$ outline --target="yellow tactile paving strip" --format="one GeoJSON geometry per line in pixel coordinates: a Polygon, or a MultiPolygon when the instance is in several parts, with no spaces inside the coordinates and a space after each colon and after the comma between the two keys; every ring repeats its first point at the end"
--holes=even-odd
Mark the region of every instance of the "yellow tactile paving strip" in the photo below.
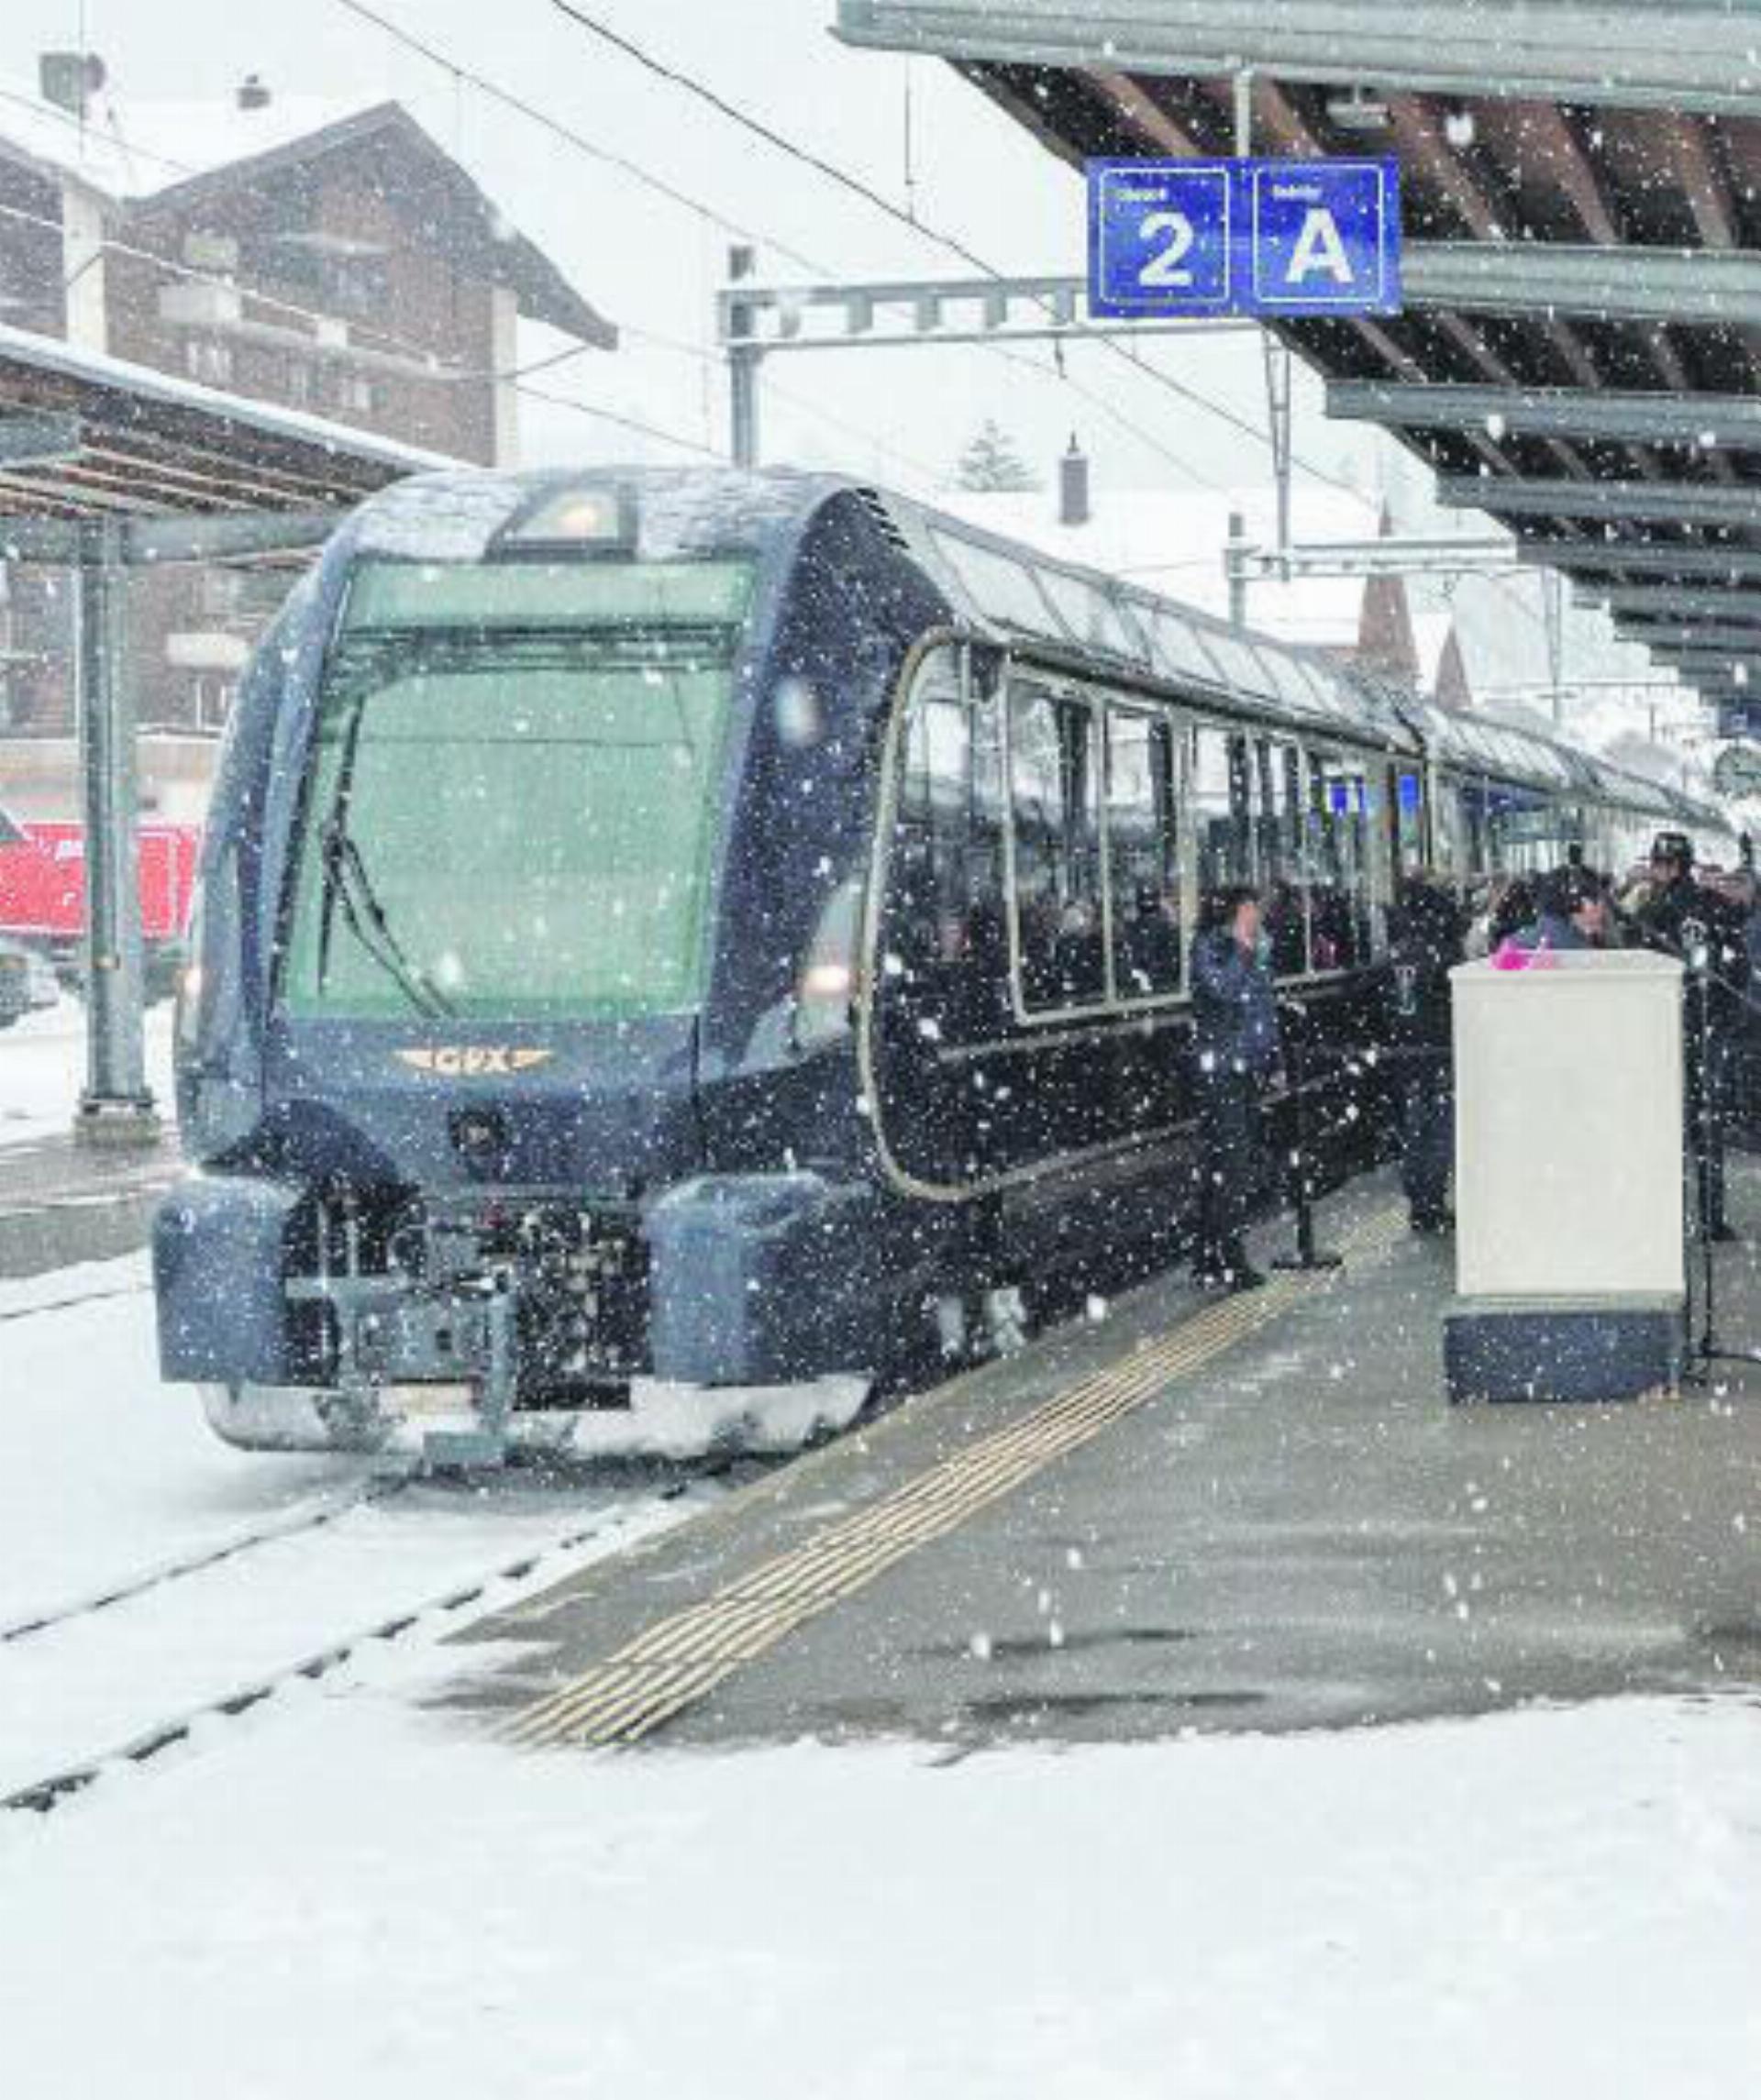
{"type": "MultiPolygon", "coordinates": [[[[1168,1335],[1080,1379],[1018,1420],[936,1464],[858,1514],[828,1527],[703,1601],[659,1621],[588,1670],[518,1712],[503,1731],[507,1740],[527,1747],[606,1748],[633,1743],[663,1725],[807,1622],[865,1586],[889,1567],[1008,1494],[1158,1394],[1174,1379],[1191,1373],[1265,1328],[1340,1272],[1279,1272],[1262,1290],[1210,1304],[1168,1335]]],[[[1368,1217],[1346,1240],[1343,1252],[1357,1266],[1381,1260],[1407,1235],[1401,1212],[1393,1207],[1368,1217]]]]}

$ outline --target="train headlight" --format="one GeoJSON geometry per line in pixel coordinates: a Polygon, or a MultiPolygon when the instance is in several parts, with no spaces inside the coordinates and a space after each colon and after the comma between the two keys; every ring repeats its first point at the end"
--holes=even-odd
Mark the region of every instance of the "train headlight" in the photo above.
{"type": "Polygon", "coordinates": [[[634,491],[620,487],[556,489],[540,493],[515,514],[495,537],[494,551],[501,556],[553,558],[570,555],[631,557],[636,552],[639,520],[634,491]]]}
{"type": "Polygon", "coordinates": [[[861,885],[853,878],[839,886],[826,901],[798,978],[792,1030],[795,1048],[804,1053],[847,1035],[858,983],[856,949],[860,916],[861,885]]]}

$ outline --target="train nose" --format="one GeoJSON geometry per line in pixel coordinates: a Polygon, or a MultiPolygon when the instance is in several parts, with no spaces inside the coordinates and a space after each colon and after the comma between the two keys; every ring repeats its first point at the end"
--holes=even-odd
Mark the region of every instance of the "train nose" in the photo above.
{"type": "Polygon", "coordinates": [[[470,1174],[476,1179],[495,1179],[506,1177],[512,1150],[511,1130],[506,1111],[497,1108],[476,1105],[452,1112],[447,1121],[450,1143],[470,1174]]]}

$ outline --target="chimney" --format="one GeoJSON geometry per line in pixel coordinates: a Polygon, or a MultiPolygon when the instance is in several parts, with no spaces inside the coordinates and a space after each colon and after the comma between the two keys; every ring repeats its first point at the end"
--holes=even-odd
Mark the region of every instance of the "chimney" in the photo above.
{"type": "Polygon", "coordinates": [[[1079,526],[1089,522],[1091,515],[1089,458],[1079,448],[1076,435],[1072,433],[1067,451],[1059,460],[1059,522],[1065,526],[1079,526]]]}
{"type": "Polygon", "coordinates": [[[104,62],[94,54],[56,50],[39,55],[39,89],[44,100],[76,116],[83,118],[89,100],[103,88],[107,75],[104,62]]]}
{"type": "Polygon", "coordinates": [[[260,110],[268,106],[271,99],[271,91],[260,74],[252,72],[246,77],[236,91],[236,102],[239,110],[249,112],[260,110]]]}

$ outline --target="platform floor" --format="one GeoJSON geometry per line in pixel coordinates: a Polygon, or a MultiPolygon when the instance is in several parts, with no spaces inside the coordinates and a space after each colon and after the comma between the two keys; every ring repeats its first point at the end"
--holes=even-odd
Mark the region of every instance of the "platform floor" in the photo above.
{"type": "MultiPolygon", "coordinates": [[[[1440,1314],[1454,1283],[1451,1243],[1411,1238],[1390,1178],[1359,1181],[1324,1209],[1322,1240],[1347,1254],[1344,1268],[1220,1302],[1170,1277],[1008,1360],[958,1378],[745,1491],[699,1522],[471,1629],[449,1703],[508,1739],[532,1745],[695,1745],[896,1735],[945,1741],[952,1754],[1002,1741],[1139,1740],[1185,1731],[1341,1727],[1631,1692],[1761,1686],[1761,1375],[1740,1371],[1723,1389],[1605,1405],[1450,1408],[1442,1397],[1440,1314]]],[[[1719,1254],[1722,1335],[1761,1345],[1761,1168],[1744,1165],[1733,1185],[1746,1244],[1719,1254]]]]}
{"type": "Polygon", "coordinates": [[[110,1149],[83,1145],[69,1133],[0,1147],[0,1279],[32,1277],[79,1263],[107,1259],[134,1251],[146,1243],[153,1213],[162,1195],[183,1170],[173,1133],[151,1147],[110,1149]]]}

